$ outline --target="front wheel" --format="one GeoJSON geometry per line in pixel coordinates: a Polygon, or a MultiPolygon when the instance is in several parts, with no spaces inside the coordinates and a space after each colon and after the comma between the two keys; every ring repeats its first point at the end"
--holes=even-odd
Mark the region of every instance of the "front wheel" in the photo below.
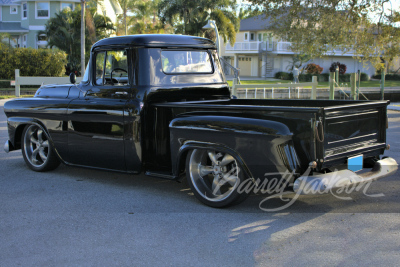
{"type": "Polygon", "coordinates": [[[188,182],[194,194],[200,201],[209,206],[219,208],[240,203],[245,200],[248,195],[246,192],[239,192],[238,187],[243,181],[244,176],[240,169],[236,160],[231,154],[218,151],[203,149],[194,149],[193,151],[189,152],[186,161],[186,174],[188,182]]]}
{"type": "Polygon", "coordinates": [[[29,168],[35,171],[39,172],[52,170],[58,167],[60,163],[56,156],[48,137],[46,133],[39,126],[35,125],[29,125],[25,127],[22,136],[21,145],[23,157],[25,161],[29,168]]]}

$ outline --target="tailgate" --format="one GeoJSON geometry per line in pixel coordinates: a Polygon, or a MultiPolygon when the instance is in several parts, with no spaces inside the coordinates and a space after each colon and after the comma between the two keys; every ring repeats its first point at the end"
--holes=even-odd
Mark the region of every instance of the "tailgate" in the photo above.
{"type": "Polygon", "coordinates": [[[364,159],[368,157],[378,156],[383,153],[386,145],[387,109],[388,101],[377,101],[375,102],[370,102],[346,105],[341,106],[325,107],[323,112],[324,140],[320,144],[318,150],[320,155],[324,158],[322,168],[327,168],[347,163],[347,158],[363,154],[364,159]],[[323,148],[321,145],[323,142],[323,148]]]}

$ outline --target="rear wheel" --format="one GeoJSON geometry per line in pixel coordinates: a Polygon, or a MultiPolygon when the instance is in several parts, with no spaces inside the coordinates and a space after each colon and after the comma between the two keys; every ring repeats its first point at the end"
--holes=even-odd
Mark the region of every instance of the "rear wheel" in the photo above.
{"type": "Polygon", "coordinates": [[[188,153],[186,164],[186,173],[188,182],[194,194],[200,201],[209,206],[214,207],[223,207],[240,203],[245,200],[248,194],[244,192],[240,194],[237,189],[243,180],[244,175],[241,171],[235,158],[228,153],[218,151],[202,149],[196,149],[188,153]]]}
{"type": "Polygon", "coordinates": [[[52,170],[56,168],[60,163],[56,156],[48,137],[46,133],[39,126],[35,125],[26,126],[22,135],[21,146],[24,159],[29,168],[35,171],[39,172],[52,170]]]}

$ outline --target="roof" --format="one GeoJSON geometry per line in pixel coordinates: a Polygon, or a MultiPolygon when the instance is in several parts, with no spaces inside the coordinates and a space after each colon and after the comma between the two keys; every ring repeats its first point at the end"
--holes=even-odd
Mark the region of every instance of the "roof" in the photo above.
{"type": "Polygon", "coordinates": [[[21,23],[19,22],[0,22],[0,32],[11,32],[9,33],[18,32],[29,32],[29,30],[21,27],[21,23]]]}
{"type": "Polygon", "coordinates": [[[271,27],[271,19],[264,14],[262,15],[260,15],[253,17],[247,19],[241,20],[240,25],[240,31],[251,31],[266,30],[270,25],[271,27]]]}
{"type": "Polygon", "coordinates": [[[0,0],[0,5],[5,5],[6,6],[15,4],[14,1],[15,0],[0,0]]]}
{"type": "Polygon", "coordinates": [[[192,36],[183,35],[163,34],[140,34],[138,35],[134,35],[120,36],[108,38],[99,41],[93,45],[93,50],[97,47],[103,46],[120,45],[139,46],[152,47],[176,47],[205,48],[216,49],[215,44],[211,40],[204,38],[192,36]]]}

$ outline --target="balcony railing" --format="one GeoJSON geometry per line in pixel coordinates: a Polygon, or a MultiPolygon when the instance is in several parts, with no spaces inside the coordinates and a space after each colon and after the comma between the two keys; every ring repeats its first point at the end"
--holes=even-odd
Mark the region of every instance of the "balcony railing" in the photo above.
{"type": "Polygon", "coordinates": [[[273,43],[257,41],[252,41],[250,42],[236,42],[233,47],[229,44],[226,45],[226,51],[229,52],[243,51],[248,52],[255,52],[257,53],[263,51],[273,51],[273,43]]]}
{"type": "MultiPolygon", "coordinates": [[[[279,53],[290,54],[295,54],[290,50],[291,42],[271,42],[265,41],[267,42],[236,42],[233,47],[229,44],[226,45],[226,52],[248,52],[257,53],[266,51],[270,51],[279,53]]],[[[336,48],[337,49],[332,49],[327,52],[328,55],[341,55],[344,51],[340,49],[336,48]]],[[[355,54],[355,50],[345,51],[344,55],[350,56],[355,54]]]]}

